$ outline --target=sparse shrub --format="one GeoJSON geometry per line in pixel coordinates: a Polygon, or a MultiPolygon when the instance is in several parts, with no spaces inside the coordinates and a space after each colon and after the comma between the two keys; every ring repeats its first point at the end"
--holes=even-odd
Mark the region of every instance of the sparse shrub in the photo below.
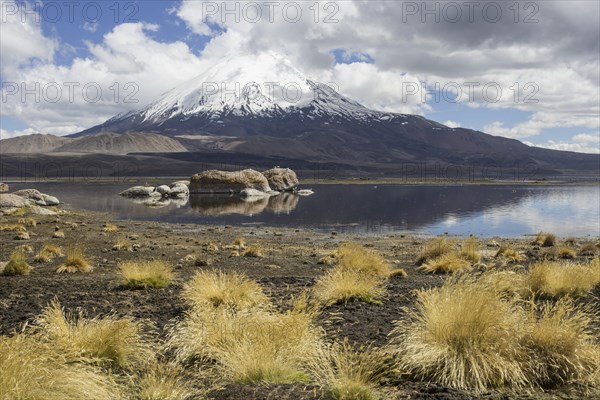
{"type": "Polygon", "coordinates": [[[50,344],[41,343],[35,336],[20,333],[12,336],[0,336],[0,400],[31,399],[57,400],[74,399],[103,400],[121,398],[116,386],[101,370],[90,365],[76,362],[50,344]]]}
{"type": "Polygon", "coordinates": [[[398,321],[393,331],[392,345],[396,348],[401,370],[420,380],[437,382],[450,387],[469,390],[482,391],[507,385],[516,388],[527,386],[527,377],[520,359],[521,350],[517,339],[520,326],[523,321],[523,313],[519,311],[518,301],[512,297],[504,298],[495,290],[477,282],[474,278],[464,276],[446,281],[442,287],[419,291],[415,310],[409,310],[404,320],[398,321]]]}
{"type": "Polygon", "coordinates": [[[511,261],[512,262],[520,262],[525,260],[526,258],[523,254],[512,248],[508,247],[501,246],[498,250],[495,256],[496,257],[504,257],[511,261]]]}
{"type": "Polygon", "coordinates": [[[213,360],[220,375],[227,380],[244,383],[257,381],[279,383],[305,381],[309,378],[302,368],[307,360],[316,356],[323,333],[314,323],[315,313],[301,306],[297,306],[288,312],[279,313],[263,309],[256,309],[236,311],[226,308],[210,308],[194,307],[186,315],[169,333],[168,348],[173,349],[179,360],[213,360]]]}
{"type": "Polygon", "coordinates": [[[441,236],[428,240],[430,241],[426,242],[416,262],[417,265],[422,265],[425,261],[436,258],[451,252],[455,249],[456,244],[454,240],[449,239],[446,237],[441,236]]]}
{"type": "Polygon", "coordinates": [[[530,307],[529,318],[521,341],[529,353],[527,369],[530,381],[544,388],[552,387],[570,383],[585,385],[598,384],[597,374],[600,370],[600,347],[593,335],[590,327],[593,321],[593,315],[583,306],[574,304],[572,300],[564,298],[554,303],[545,303],[538,307],[533,302],[530,307]]]}
{"type": "Polygon", "coordinates": [[[182,297],[191,306],[203,308],[211,308],[224,307],[238,310],[252,308],[260,306],[266,306],[269,301],[258,283],[237,272],[207,271],[200,271],[192,279],[183,286],[182,297]]]}
{"type": "Polygon", "coordinates": [[[43,263],[47,262],[52,261],[55,257],[63,255],[61,248],[57,246],[50,244],[45,244],[44,246],[38,253],[34,258],[35,262],[43,263]]]}
{"type": "Polygon", "coordinates": [[[19,224],[30,227],[34,227],[37,225],[37,221],[33,218],[20,218],[18,221],[19,224]]]}
{"type": "Polygon", "coordinates": [[[162,288],[171,284],[174,277],[173,271],[171,267],[161,260],[143,261],[133,261],[120,262],[118,267],[125,287],[132,289],[143,288],[162,288]]]}
{"type": "Polygon", "coordinates": [[[471,268],[471,262],[454,253],[448,253],[428,261],[420,267],[427,272],[434,273],[455,273],[462,272],[471,268]]]}
{"type": "Polygon", "coordinates": [[[85,357],[122,368],[146,362],[152,354],[152,348],[145,333],[144,325],[130,317],[118,318],[112,316],[88,318],[80,311],[75,315],[65,312],[57,301],[53,301],[51,305],[45,308],[37,320],[37,326],[42,337],[50,344],[57,347],[67,355],[85,357]]]}
{"type": "Polygon", "coordinates": [[[322,346],[319,352],[319,357],[309,364],[308,371],[319,385],[327,389],[334,399],[343,400],[375,400],[380,398],[378,391],[379,383],[389,372],[389,362],[388,357],[382,350],[367,346],[353,347],[346,338],[341,344],[335,343],[322,346]]]}
{"type": "Polygon", "coordinates": [[[2,275],[8,276],[27,275],[31,272],[32,268],[27,262],[24,252],[20,250],[17,250],[12,253],[10,258],[3,271],[2,270],[2,275]]]}
{"type": "Polygon", "coordinates": [[[103,226],[102,231],[104,232],[109,232],[107,233],[116,232],[119,230],[117,225],[111,223],[107,223],[103,226]]]}
{"type": "Polygon", "coordinates": [[[575,250],[569,247],[565,246],[561,246],[558,250],[558,257],[564,259],[571,259],[575,258],[577,254],[575,250]]]}
{"type": "Polygon", "coordinates": [[[525,278],[525,283],[532,293],[544,296],[556,298],[568,295],[578,296],[582,295],[600,283],[600,268],[595,260],[586,264],[575,264],[569,263],[544,261],[536,263],[531,266],[525,278]]]}
{"type": "Polygon", "coordinates": [[[598,249],[594,243],[590,242],[585,242],[587,243],[582,244],[580,248],[579,249],[579,254],[583,256],[592,256],[598,254],[598,249]]]}
{"type": "Polygon", "coordinates": [[[66,254],[66,259],[63,263],[59,265],[56,272],[60,273],[65,272],[73,273],[76,272],[91,272],[93,269],[92,265],[88,262],[84,256],[83,248],[78,246],[74,246],[67,249],[66,254]]]}
{"type": "Polygon", "coordinates": [[[250,245],[243,251],[242,256],[247,257],[252,257],[259,258],[263,257],[263,251],[261,246],[257,245],[250,245]]]}

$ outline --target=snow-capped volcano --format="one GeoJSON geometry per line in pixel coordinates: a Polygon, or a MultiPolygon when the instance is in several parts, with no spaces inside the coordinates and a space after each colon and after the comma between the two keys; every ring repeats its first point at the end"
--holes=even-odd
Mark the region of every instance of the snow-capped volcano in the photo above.
{"type": "Polygon", "coordinates": [[[187,135],[213,133],[210,128],[225,124],[238,117],[255,119],[292,118],[297,121],[318,121],[322,123],[338,123],[342,121],[387,121],[397,118],[408,119],[406,115],[374,111],[342,95],[335,90],[335,85],[321,83],[308,77],[294,67],[290,61],[273,52],[256,54],[230,55],[197,76],[162,95],[159,99],[142,109],[118,115],[99,126],[83,132],[83,134],[107,130],[121,132],[132,130],[142,130],[164,133],[175,133],[187,135]]]}
{"type": "Polygon", "coordinates": [[[101,133],[121,134],[125,133],[154,134],[168,136],[189,151],[203,154],[218,152],[223,160],[227,160],[227,153],[256,157],[276,157],[305,162],[332,162],[345,165],[349,164],[369,168],[376,165],[397,172],[396,168],[410,163],[433,162],[443,165],[494,165],[499,166],[534,165],[546,168],[562,167],[587,168],[597,160],[590,158],[582,164],[583,155],[553,151],[530,147],[516,140],[487,135],[481,132],[460,128],[454,129],[419,116],[383,112],[372,110],[342,95],[334,87],[307,77],[284,58],[274,53],[231,55],[201,73],[195,78],[169,91],[152,103],[138,110],[115,116],[104,123],[71,136],[77,137],[101,133]]]}

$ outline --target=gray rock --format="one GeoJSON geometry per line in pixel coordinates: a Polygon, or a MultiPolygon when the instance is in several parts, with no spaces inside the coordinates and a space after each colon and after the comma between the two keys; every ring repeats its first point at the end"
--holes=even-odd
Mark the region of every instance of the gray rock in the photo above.
{"type": "Polygon", "coordinates": [[[280,191],[290,191],[295,189],[299,185],[299,181],[295,172],[288,168],[281,168],[277,167],[263,172],[263,175],[267,178],[269,185],[273,190],[280,191]]]}
{"type": "Polygon", "coordinates": [[[248,189],[244,189],[240,192],[240,196],[245,199],[251,200],[256,199],[267,198],[271,196],[269,193],[266,193],[255,189],[249,188],[248,189]]]}
{"type": "Polygon", "coordinates": [[[60,204],[60,202],[56,197],[44,194],[42,194],[43,198],[43,200],[47,206],[55,206],[60,204]]]}
{"type": "Polygon", "coordinates": [[[183,184],[179,184],[171,186],[169,196],[173,198],[185,198],[189,196],[189,189],[187,185],[183,184]]]}
{"type": "Polygon", "coordinates": [[[163,196],[167,196],[170,194],[171,190],[171,189],[169,186],[165,185],[161,185],[156,187],[156,192],[160,193],[163,196]]]}
{"type": "Polygon", "coordinates": [[[239,171],[228,171],[210,170],[199,173],[191,177],[190,186],[190,193],[229,193],[231,192],[238,193],[245,189],[253,189],[264,192],[269,192],[271,189],[265,176],[259,172],[251,169],[247,169],[239,171]]]}
{"type": "Polygon", "coordinates": [[[35,189],[22,189],[24,190],[19,190],[12,193],[14,195],[20,196],[21,197],[25,199],[31,200],[35,202],[40,202],[45,203],[44,198],[42,193],[35,189]]]}
{"type": "Polygon", "coordinates": [[[310,189],[303,189],[296,192],[296,194],[300,196],[309,196],[315,193],[310,189]]]}
{"type": "Polygon", "coordinates": [[[0,183],[0,193],[5,193],[9,191],[9,187],[8,184],[4,183],[0,183]]]}
{"type": "Polygon", "coordinates": [[[171,184],[170,187],[173,188],[175,186],[182,185],[186,185],[184,186],[189,187],[190,183],[190,181],[188,180],[179,180],[181,181],[176,181],[171,184]]]}
{"type": "Polygon", "coordinates": [[[128,197],[163,197],[160,193],[156,191],[154,187],[146,186],[134,186],[120,193],[121,196],[128,197]]]}
{"type": "Polygon", "coordinates": [[[17,208],[29,206],[29,202],[26,198],[13,194],[4,193],[0,195],[0,208],[17,208]]]}

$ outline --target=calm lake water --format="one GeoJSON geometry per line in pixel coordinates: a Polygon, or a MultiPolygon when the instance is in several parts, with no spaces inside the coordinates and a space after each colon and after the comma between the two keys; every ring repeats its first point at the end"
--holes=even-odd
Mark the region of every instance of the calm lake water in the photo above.
{"type": "Polygon", "coordinates": [[[151,207],[117,196],[120,192],[133,184],[35,182],[11,184],[11,190],[33,187],[52,195],[76,209],[111,212],[121,219],[162,221],[176,223],[306,227],[344,232],[380,233],[385,232],[414,232],[426,234],[440,234],[445,232],[461,235],[475,234],[481,236],[517,236],[536,233],[541,230],[552,232],[560,236],[600,236],[600,188],[596,186],[455,185],[310,185],[315,193],[307,198],[288,194],[252,203],[246,203],[236,197],[226,196],[196,195],[184,202],[165,204],[161,208],[151,207]]]}

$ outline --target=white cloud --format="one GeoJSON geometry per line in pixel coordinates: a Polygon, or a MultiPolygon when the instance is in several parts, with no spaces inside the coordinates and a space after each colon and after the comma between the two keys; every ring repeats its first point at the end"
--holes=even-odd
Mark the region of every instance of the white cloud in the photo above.
{"type": "Polygon", "coordinates": [[[600,133],[596,135],[581,133],[583,134],[578,134],[572,137],[572,140],[577,143],[586,143],[600,145],[600,133]]]}
{"type": "Polygon", "coordinates": [[[551,140],[546,141],[548,142],[535,144],[531,142],[526,141],[525,144],[532,146],[540,147],[557,150],[569,151],[585,153],[600,154],[600,135],[586,134],[578,134],[571,137],[571,141],[557,140],[559,141],[551,140]]]}

